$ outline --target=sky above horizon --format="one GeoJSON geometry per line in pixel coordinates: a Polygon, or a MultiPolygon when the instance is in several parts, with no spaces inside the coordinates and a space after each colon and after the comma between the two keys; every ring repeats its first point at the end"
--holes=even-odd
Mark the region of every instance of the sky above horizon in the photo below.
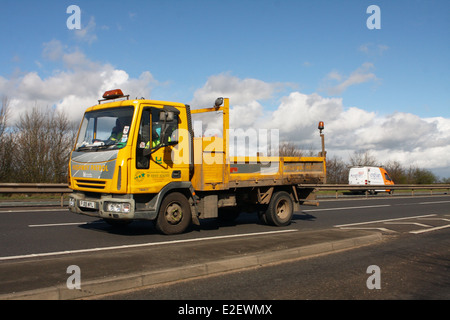
{"type": "Polygon", "coordinates": [[[87,107],[95,104],[105,90],[119,88],[133,97],[188,103],[194,108],[211,106],[219,95],[230,98],[231,110],[231,125],[236,128],[254,128],[279,129],[281,140],[293,142],[305,149],[321,148],[316,123],[324,120],[328,155],[346,158],[355,151],[368,150],[380,161],[399,161],[404,165],[430,169],[440,176],[450,177],[450,18],[450,1],[444,0],[370,0],[302,0],[205,0],[111,1],[1,0],[0,35],[3,40],[0,52],[0,96],[8,96],[14,119],[36,105],[54,107],[67,113],[71,119],[78,121],[87,107]],[[66,10],[71,4],[81,8],[81,29],[68,29],[67,22],[74,14],[66,10]],[[367,21],[373,22],[380,21],[380,29],[368,29],[367,21]],[[366,11],[370,5],[378,6],[380,15],[366,11]]]}

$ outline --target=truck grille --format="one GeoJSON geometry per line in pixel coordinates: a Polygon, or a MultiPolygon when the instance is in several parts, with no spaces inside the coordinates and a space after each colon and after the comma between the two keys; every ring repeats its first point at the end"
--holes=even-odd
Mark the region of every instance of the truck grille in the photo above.
{"type": "Polygon", "coordinates": [[[79,179],[75,179],[76,187],[82,188],[86,188],[102,190],[105,188],[106,182],[107,181],[99,180],[93,180],[79,179]]]}

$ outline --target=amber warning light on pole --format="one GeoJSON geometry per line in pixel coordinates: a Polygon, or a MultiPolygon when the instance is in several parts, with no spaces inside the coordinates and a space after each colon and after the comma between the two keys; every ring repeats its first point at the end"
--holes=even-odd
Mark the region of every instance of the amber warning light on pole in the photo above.
{"type": "Polygon", "coordinates": [[[320,134],[322,145],[322,150],[319,154],[319,156],[326,157],[325,144],[324,134],[322,132],[324,129],[324,122],[322,121],[320,121],[318,125],[318,129],[320,130],[320,134]]]}
{"type": "Polygon", "coordinates": [[[322,121],[320,121],[318,126],[318,130],[319,128],[321,134],[322,130],[324,130],[324,122],[322,121]]]}

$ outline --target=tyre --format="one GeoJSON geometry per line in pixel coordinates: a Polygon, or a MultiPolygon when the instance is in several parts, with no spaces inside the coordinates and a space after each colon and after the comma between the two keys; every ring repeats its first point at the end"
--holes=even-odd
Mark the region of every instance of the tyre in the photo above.
{"type": "Polygon", "coordinates": [[[293,214],[293,202],[288,192],[283,191],[279,191],[274,194],[271,199],[268,207],[264,215],[267,222],[272,225],[277,226],[286,226],[290,224],[293,214]]]}
{"type": "Polygon", "coordinates": [[[159,232],[167,235],[183,233],[187,228],[190,224],[192,218],[191,215],[190,205],[186,197],[182,193],[174,192],[167,195],[163,200],[161,204],[155,226],[159,232]]]}
{"type": "Polygon", "coordinates": [[[266,211],[259,211],[257,212],[258,216],[258,217],[261,222],[262,223],[267,225],[268,224],[269,224],[266,217],[266,211]]]}

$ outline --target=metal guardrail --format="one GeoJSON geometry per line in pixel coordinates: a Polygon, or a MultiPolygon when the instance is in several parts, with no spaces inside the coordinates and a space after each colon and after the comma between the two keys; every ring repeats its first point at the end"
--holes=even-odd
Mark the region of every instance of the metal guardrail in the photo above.
{"type": "MultiPolygon", "coordinates": [[[[445,190],[450,191],[450,184],[409,184],[387,185],[359,185],[337,184],[299,184],[298,187],[315,189],[319,191],[331,190],[336,192],[336,199],[338,196],[338,191],[361,191],[368,195],[368,190],[411,190],[413,196],[415,190],[430,190],[431,195],[434,190],[445,190]]],[[[57,193],[61,194],[61,201],[64,194],[72,193],[72,190],[68,188],[68,185],[63,183],[0,183],[0,194],[18,193],[22,193],[26,194],[31,193],[57,193]]]]}
{"type": "Polygon", "coordinates": [[[73,191],[67,187],[69,186],[63,183],[0,183],[0,193],[70,193],[73,191]]]}
{"type": "Polygon", "coordinates": [[[365,193],[366,198],[371,191],[380,190],[386,191],[387,190],[411,190],[411,194],[414,195],[414,192],[418,190],[430,190],[430,194],[432,195],[434,190],[445,190],[450,191],[450,184],[408,184],[386,185],[360,185],[338,184],[299,184],[298,187],[304,187],[313,188],[320,191],[336,191],[336,198],[338,198],[338,191],[357,191],[365,193]]]}
{"type": "Polygon", "coordinates": [[[41,194],[55,193],[60,194],[60,206],[63,207],[64,205],[64,194],[72,193],[72,190],[68,188],[68,185],[63,183],[0,183],[0,194],[20,193],[25,194],[33,193],[36,194],[43,193],[41,194]]]}
{"type": "MultiPolygon", "coordinates": [[[[322,190],[393,190],[434,189],[450,189],[450,184],[407,184],[385,185],[360,185],[338,184],[298,184],[298,187],[306,188],[310,188],[322,190]]],[[[0,193],[71,193],[72,191],[66,183],[0,183],[0,193]]]]}

